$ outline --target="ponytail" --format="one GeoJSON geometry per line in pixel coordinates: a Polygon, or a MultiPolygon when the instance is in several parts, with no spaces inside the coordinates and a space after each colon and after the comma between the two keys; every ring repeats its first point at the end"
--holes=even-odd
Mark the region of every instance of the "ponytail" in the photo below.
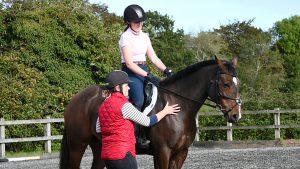
{"type": "Polygon", "coordinates": [[[131,26],[128,24],[127,23],[126,29],[125,27],[124,32],[131,26]]]}

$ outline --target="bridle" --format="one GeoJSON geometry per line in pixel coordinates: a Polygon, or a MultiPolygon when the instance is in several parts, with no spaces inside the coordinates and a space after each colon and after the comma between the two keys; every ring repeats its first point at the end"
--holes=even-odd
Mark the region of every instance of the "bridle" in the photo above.
{"type": "MultiPolygon", "coordinates": [[[[232,97],[224,95],[220,92],[222,91],[220,88],[219,83],[221,76],[221,75],[225,75],[230,76],[233,78],[236,78],[236,76],[235,74],[231,74],[226,72],[221,72],[223,71],[219,70],[218,69],[215,81],[216,100],[216,104],[222,112],[226,115],[231,111],[237,106],[241,106],[242,102],[241,98],[239,97],[232,97]],[[225,109],[224,109],[220,103],[221,102],[221,98],[228,100],[234,100],[235,102],[235,103],[232,107],[225,109]]],[[[209,100],[211,100],[210,98],[209,100]]]]}
{"type": "MultiPolygon", "coordinates": [[[[239,97],[234,98],[232,97],[226,96],[222,94],[219,85],[218,81],[219,83],[222,74],[228,75],[234,77],[236,77],[236,75],[224,72],[221,72],[219,69],[216,73],[216,77],[214,82],[215,84],[216,97],[215,98],[216,101],[213,101],[213,99],[209,97],[205,99],[216,103],[216,105],[209,104],[207,103],[202,103],[205,102],[197,99],[190,98],[188,97],[171,90],[165,88],[160,86],[157,87],[167,92],[180,97],[188,100],[206,105],[214,108],[218,107],[223,113],[225,116],[237,106],[241,106],[242,102],[241,98],[239,97]],[[233,100],[235,101],[235,105],[234,105],[228,109],[224,109],[220,103],[221,99],[221,98],[229,100],[233,100]]],[[[210,87],[208,88],[212,87],[213,81],[212,80],[210,87]]]]}

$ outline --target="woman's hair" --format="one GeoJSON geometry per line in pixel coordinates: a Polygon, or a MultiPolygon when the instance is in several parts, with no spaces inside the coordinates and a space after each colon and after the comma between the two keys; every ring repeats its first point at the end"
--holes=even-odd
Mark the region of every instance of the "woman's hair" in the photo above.
{"type": "Polygon", "coordinates": [[[130,24],[128,22],[127,25],[124,30],[124,33],[130,26],[130,24]]]}

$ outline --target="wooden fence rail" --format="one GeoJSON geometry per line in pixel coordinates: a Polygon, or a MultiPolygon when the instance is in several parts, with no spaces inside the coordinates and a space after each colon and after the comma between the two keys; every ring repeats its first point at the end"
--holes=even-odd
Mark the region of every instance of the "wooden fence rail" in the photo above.
{"type": "Polygon", "coordinates": [[[51,123],[60,123],[64,122],[64,118],[58,118],[52,119],[48,116],[47,115],[46,119],[41,119],[25,120],[5,121],[2,117],[0,120],[0,158],[6,157],[5,156],[5,144],[11,143],[22,142],[44,141],[45,141],[45,150],[48,154],[52,152],[51,145],[51,141],[53,140],[57,140],[62,139],[62,135],[58,135],[54,136],[51,135],[51,123]],[[5,139],[5,126],[14,125],[19,125],[21,124],[45,124],[44,129],[44,136],[38,137],[16,138],[13,138],[5,139]]]}
{"type": "MultiPolygon", "coordinates": [[[[52,136],[51,133],[51,123],[63,123],[65,119],[61,118],[50,119],[48,115],[45,119],[24,120],[6,121],[2,118],[0,120],[0,158],[5,157],[5,144],[20,142],[46,141],[45,142],[45,152],[50,153],[52,152],[51,147],[51,140],[58,140],[62,139],[62,135],[58,135],[52,136]],[[5,138],[5,126],[14,125],[20,125],[23,124],[44,124],[44,136],[37,137],[17,138],[5,138]]],[[[280,123],[280,114],[287,113],[299,113],[300,109],[294,109],[292,110],[270,110],[252,111],[244,112],[244,114],[274,114],[274,125],[256,126],[234,126],[233,127],[231,123],[227,123],[227,126],[206,126],[204,127],[200,125],[198,128],[199,131],[212,130],[227,130],[227,141],[232,141],[233,139],[232,135],[234,129],[267,129],[271,128],[275,130],[275,139],[280,139],[280,128],[300,128],[300,124],[282,125],[280,123]]],[[[222,116],[222,113],[218,112],[204,113],[199,112],[196,119],[200,116],[222,116]]],[[[195,141],[200,141],[197,133],[195,141]]],[[[197,127],[199,125],[197,120],[197,127]]]]}
{"type": "MultiPolygon", "coordinates": [[[[295,113],[300,113],[300,109],[283,110],[277,109],[273,109],[275,110],[267,110],[253,111],[249,111],[243,112],[243,115],[248,114],[256,114],[260,115],[265,114],[273,114],[274,116],[274,124],[272,125],[265,125],[245,126],[232,126],[232,123],[227,122],[227,126],[208,126],[204,127],[198,124],[197,120],[197,124],[199,132],[203,131],[212,130],[227,130],[227,141],[233,141],[233,130],[236,129],[274,129],[275,139],[280,139],[280,129],[287,128],[300,128],[300,124],[294,124],[282,125],[280,119],[280,114],[295,113]]],[[[205,113],[199,112],[196,118],[198,119],[200,115],[201,116],[220,116],[224,115],[220,112],[215,112],[205,113]]],[[[199,141],[199,137],[200,136],[196,135],[195,141],[199,141]]]]}

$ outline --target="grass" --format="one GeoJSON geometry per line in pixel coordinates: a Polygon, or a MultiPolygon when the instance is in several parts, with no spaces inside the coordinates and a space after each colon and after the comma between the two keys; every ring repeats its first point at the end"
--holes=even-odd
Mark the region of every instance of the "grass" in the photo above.
{"type": "MultiPolygon", "coordinates": [[[[44,151],[39,151],[29,152],[25,152],[21,151],[17,152],[6,151],[6,157],[10,158],[21,157],[36,156],[44,154],[46,154],[46,152],[44,151]]],[[[60,151],[58,150],[52,150],[52,153],[57,153],[60,151]]]]}

